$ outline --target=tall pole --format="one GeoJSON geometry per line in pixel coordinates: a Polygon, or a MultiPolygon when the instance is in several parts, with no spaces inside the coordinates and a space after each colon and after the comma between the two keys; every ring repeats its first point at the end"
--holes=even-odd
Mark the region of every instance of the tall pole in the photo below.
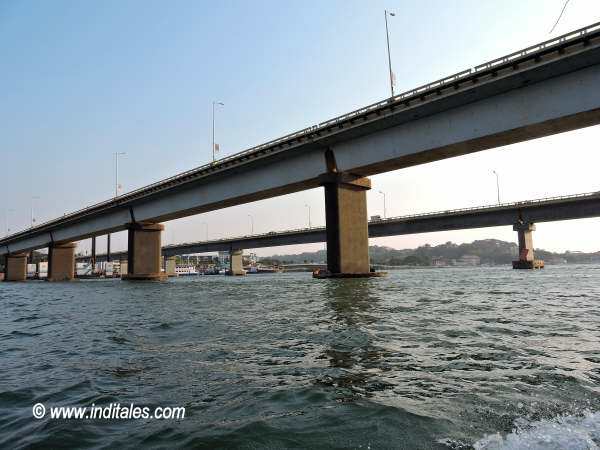
{"type": "Polygon", "coordinates": [[[499,178],[499,177],[498,173],[494,170],[492,172],[494,173],[496,177],[497,191],[497,203],[499,204],[501,203],[500,198],[499,178]]]}
{"type": "Polygon", "coordinates": [[[305,207],[309,208],[308,209],[308,228],[311,229],[311,209],[310,205],[306,204],[305,203],[305,207]]]}
{"type": "Polygon", "coordinates": [[[5,209],[5,228],[6,232],[5,234],[7,237],[10,233],[9,220],[9,213],[14,212],[14,209],[5,209]]]}
{"type": "Polygon", "coordinates": [[[252,236],[254,233],[254,225],[253,216],[249,214],[248,215],[249,219],[250,217],[251,231],[252,236]]]}
{"type": "Polygon", "coordinates": [[[224,103],[215,101],[213,101],[212,104],[212,160],[214,163],[216,159],[215,154],[215,106],[217,105],[224,106],[224,103]]]}
{"type": "Polygon", "coordinates": [[[118,168],[119,156],[126,155],[126,153],[124,152],[114,152],[115,160],[115,198],[119,196],[119,181],[118,168]]]}
{"type": "Polygon", "coordinates": [[[34,200],[41,198],[37,196],[32,196],[31,199],[31,211],[30,209],[31,215],[31,228],[33,228],[35,220],[34,217],[34,200]]]}
{"type": "Polygon", "coordinates": [[[383,196],[383,211],[384,219],[388,218],[387,217],[386,210],[386,196],[385,192],[384,192],[380,190],[379,193],[381,193],[383,196]]]}
{"type": "Polygon", "coordinates": [[[389,38],[388,22],[387,20],[388,14],[393,17],[396,13],[390,13],[389,14],[387,10],[384,11],[385,16],[386,38],[387,45],[388,61],[389,72],[390,82],[391,95],[393,98],[394,94],[394,85],[392,67],[391,62],[391,58],[389,38]]]}

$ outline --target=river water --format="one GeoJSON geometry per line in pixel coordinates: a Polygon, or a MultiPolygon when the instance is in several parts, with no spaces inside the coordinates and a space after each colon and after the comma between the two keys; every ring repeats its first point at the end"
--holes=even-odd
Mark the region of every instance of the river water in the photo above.
{"type": "Polygon", "coordinates": [[[545,270],[532,272],[498,268],[416,269],[391,272],[387,278],[354,280],[312,280],[309,274],[280,274],[233,277],[212,276],[174,279],[163,283],[141,283],[104,280],[63,283],[0,283],[0,448],[138,448],[142,446],[207,448],[390,449],[408,448],[545,449],[583,449],[600,447],[600,266],[548,266],[545,270]],[[59,420],[32,418],[32,406],[39,402],[49,407],[121,404],[147,406],[184,406],[185,419],[59,420]]]}

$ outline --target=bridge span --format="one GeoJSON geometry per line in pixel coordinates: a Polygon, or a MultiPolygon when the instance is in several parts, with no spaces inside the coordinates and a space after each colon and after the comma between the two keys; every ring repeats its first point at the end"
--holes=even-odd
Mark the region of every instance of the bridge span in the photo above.
{"type": "MultiPolygon", "coordinates": [[[[535,223],[587,218],[600,217],[600,192],[588,193],[499,204],[396,217],[369,221],[368,228],[369,238],[489,227],[502,226],[525,227],[532,230],[535,223]]],[[[312,227],[259,234],[163,246],[162,251],[163,256],[170,257],[181,255],[225,251],[235,252],[240,250],[324,242],[326,241],[326,227],[312,227]]],[[[533,242],[531,237],[529,241],[530,247],[525,244],[520,246],[520,252],[527,250],[533,259],[533,242]]],[[[112,259],[127,259],[127,252],[118,252],[111,255],[112,259]]],[[[106,254],[100,254],[95,256],[97,262],[106,261],[106,254]]],[[[77,257],[81,261],[90,261],[92,255],[77,257]]]]}
{"type": "Polygon", "coordinates": [[[236,154],[0,239],[0,255],[7,255],[6,280],[23,280],[25,271],[25,251],[49,247],[49,280],[73,279],[74,241],[128,229],[128,279],[161,279],[161,222],[317,187],[324,187],[326,210],[326,234],[329,272],[343,276],[369,276],[368,239],[366,192],[372,186],[367,176],[599,124],[600,118],[600,22],[499,58],[236,154]]]}

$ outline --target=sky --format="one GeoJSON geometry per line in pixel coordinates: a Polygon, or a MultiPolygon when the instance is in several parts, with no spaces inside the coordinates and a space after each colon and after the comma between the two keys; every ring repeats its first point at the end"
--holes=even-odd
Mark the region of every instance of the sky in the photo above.
{"type": "MultiPolygon", "coordinates": [[[[440,1],[357,0],[281,1],[105,0],[101,2],[0,0],[0,160],[4,188],[0,203],[0,236],[30,226],[32,210],[37,223],[112,197],[115,189],[114,152],[126,152],[120,159],[119,179],[123,193],[211,161],[211,102],[224,102],[216,113],[216,138],[223,157],[390,96],[384,18],[384,9],[395,12],[389,23],[392,66],[397,78],[397,92],[407,90],[580,27],[600,21],[600,3],[596,0],[571,0],[555,32],[549,33],[564,4],[564,0],[440,1]]],[[[368,215],[383,215],[383,190],[386,194],[387,217],[491,204],[497,200],[495,169],[499,175],[502,202],[600,190],[599,163],[600,126],[598,126],[374,176],[368,198],[368,215]]],[[[167,222],[163,242],[169,244],[215,238],[263,232],[308,226],[308,204],[313,226],[325,224],[323,191],[316,189],[167,222]]],[[[537,224],[534,247],[552,250],[600,250],[600,218],[537,224]]],[[[511,226],[372,239],[370,244],[406,248],[451,241],[459,243],[488,238],[517,241],[511,226]]],[[[322,244],[258,250],[259,255],[315,250],[322,244]]],[[[117,234],[113,248],[125,249],[124,233],[117,234]]]]}

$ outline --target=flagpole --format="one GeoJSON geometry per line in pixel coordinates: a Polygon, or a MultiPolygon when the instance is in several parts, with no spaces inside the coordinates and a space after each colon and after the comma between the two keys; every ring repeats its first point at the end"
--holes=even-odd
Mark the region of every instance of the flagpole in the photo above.
{"type": "Polygon", "coordinates": [[[388,60],[389,71],[390,81],[391,95],[393,98],[394,94],[394,90],[393,75],[391,63],[391,58],[390,49],[389,38],[388,23],[387,18],[388,14],[387,10],[384,10],[385,17],[386,35],[387,46],[388,60]]]}
{"type": "Polygon", "coordinates": [[[216,159],[215,154],[215,106],[217,105],[224,106],[224,103],[216,101],[213,101],[212,104],[212,160],[214,163],[216,159]]]}
{"type": "Polygon", "coordinates": [[[215,101],[213,101],[212,104],[212,161],[215,162],[215,101]]]}

